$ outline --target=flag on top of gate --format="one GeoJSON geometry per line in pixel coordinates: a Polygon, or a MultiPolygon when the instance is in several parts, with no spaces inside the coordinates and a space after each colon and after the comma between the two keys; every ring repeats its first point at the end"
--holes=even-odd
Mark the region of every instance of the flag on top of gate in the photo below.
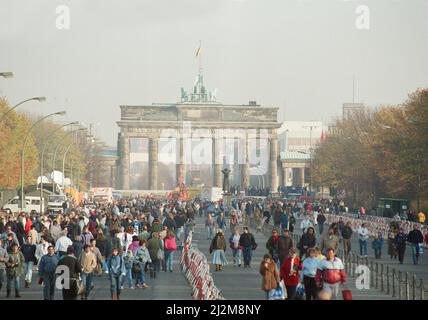
{"type": "Polygon", "coordinates": [[[201,43],[200,41],[199,48],[197,50],[195,58],[196,57],[197,58],[201,52],[201,43]]]}

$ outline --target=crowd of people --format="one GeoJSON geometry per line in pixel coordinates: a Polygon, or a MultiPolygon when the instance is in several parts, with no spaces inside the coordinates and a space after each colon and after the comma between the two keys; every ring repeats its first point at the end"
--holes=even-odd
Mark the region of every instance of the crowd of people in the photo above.
{"type": "Polygon", "coordinates": [[[197,203],[183,204],[177,201],[172,201],[161,198],[145,197],[136,197],[111,203],[75,206],[71,206],[58,214],[33,215],[25,213],[19,214],[16,218],[12,215],[5,217],[0,223],[0,291],[5,280],[7,289],[6,296],[10,297],[13,286],[16,298],[21,297],[21,277],[25,282],[25,288],[29,288],[33,281],[33,269],[37,268],[38,284],[42,284],[44,300],[52,300],[55,296],[55,280],[58,275],[58,266],[69,269],[69,286],[64,286],[62,293],[64,299],[76,299],[80,296],[82,300],[88,299],[94,286],[93,279],[97,276],[107,276],[110,281],[111,298],[117,301],[126,284],[131,289],[139,288],[144,289],[148,287],[146,279],[149,275],[153,282],[159,275],[160,271],[174,272],[174,253],[181,245],[192,226],[195,214],[199,209],[197,203]]]}
{"type": "MultiPolygon", "coordinates": [[[[290,202],[258,197],[234,198],[229,206],[222,202],[210,202],[199,199],[183,202],[162,197],[131,197],[109,203],[85,204],[64,206],[64,211],[54,215],[47,213],[40,215],[25,213],[5,216],[0,222],[0,290],[6,281],[6,296],[10,298],[13,286],[17,298],[21,297],[21,277],[25,283],[25,288],[29,288],[33,281],[33,270],[37,269],[38,283],[43,285],[43,298],[51,301],[55,296],[55,280],[58,275],[58,267],[63,267],[70,271],[70,285],[62,289],[63,299],[88,299],[94,287],[94,277],[109,277],[111,298],[117,300],[125,286],[131,289],[145,289],[158,278],[161,271],[174,272],[174,254],[182,245],[194,225],[195,216],[205,217],[206,238],[211,241],[209,251],[216,272],[221,272],[228,262],[225,254],[226,248],[230,247],[233,257],[233,266],[251,268],[253,252],[258,246],[253,235],[244,220],[250,217],[262,222],[256,232],[261,231],[264,224],[272,224],[273,230],[266,244],[266,254],[258,269],[263,278],[262,288],[270,299],[274,290],[283,285],[289,299],[300,298],[303,291],[308,299],[337,298],[339,283],[346,284],[343,263],[337,256],[341,242],[346,256],[351,250],[351,237],[358,236],[359,252],[362,257],[367,257],[368,242],[371,238],[375,259],[381,259],[385,237],[383,232],[375,232],[376,224],[364,217],[331,214],[328,209],[331,203],[315,202],[290,202]],[[297,244],[292,238],[298,227],[302,234],[297,244]]],[[[391,220],[387,233],[388,253],[391,259],[398,259],[403,264],[407,243],[411,246],[413,263],[417,264],[422,249],[422,242],[428,242],[426,231],[424,236],[420,224],[413,224],[413,229],[406,232],[398,220],[391,220]]]]}

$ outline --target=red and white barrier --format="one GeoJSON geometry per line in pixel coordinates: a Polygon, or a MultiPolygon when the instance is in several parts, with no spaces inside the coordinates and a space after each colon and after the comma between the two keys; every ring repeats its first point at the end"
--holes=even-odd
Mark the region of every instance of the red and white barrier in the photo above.
{"type": "Polygon", "coordinates": [[[212,276],[209,270],[209,264],[204,254],[198,249],[192,246],[192,232],[190,232],[188,237],[184,243],[180,265],[183,273],[191,286],[192,290],[192,295],[195,300],[224,300],[224,298],[221,294],[220,290],[215,286],[212,276]]]}

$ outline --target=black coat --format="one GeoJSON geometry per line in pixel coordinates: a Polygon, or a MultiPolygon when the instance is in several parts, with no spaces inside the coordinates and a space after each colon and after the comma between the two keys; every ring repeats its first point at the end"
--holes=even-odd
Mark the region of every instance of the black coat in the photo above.
{"type": "Polygon", "coordinates": [[[243,247],[252,247],[256,245],[254,237],[251,233],[242,233],[240,237],[239,244],[243,247]]]}
{"type": "Polygon", "coordinates": [[[303,234],[300,240],[299,247],[300,250],[304,250],[303,247],[303,246],[307,246],[307,248],[310,248],[315,247],[316,243],[316,239],[315,235],[309,235],[308,233],[304,233],[306,234],[303,234]]]}
{"type": "Polygon", "coordinates": [[[424,242],[424,238],[420,230],[414,230],[410,231],[407,237],[407,241],[408,241],[413,244],[423,243],[424,242]]]}
{"type": "Polygon", "coordinates": [[[36,245],[24,244],[23,243],[21,250],[24,256],[25,260],[26,263],[31,261],[35,263],[36,265],[37,261],[37,260],[35,256],[36,249],[36,245]]]}

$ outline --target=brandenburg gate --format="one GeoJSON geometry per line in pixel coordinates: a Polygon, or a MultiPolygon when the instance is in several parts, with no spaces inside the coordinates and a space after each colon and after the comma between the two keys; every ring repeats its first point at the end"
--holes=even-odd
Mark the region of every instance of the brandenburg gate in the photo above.
{"type": "Polygon", "coordinates": [[[222,171],[224,167],[225,147],[233,139],[238,139],[242,156],[239,163],[241,175],[240,187],[245,188],[249,187],[251,170],[250,165],[251,159],[258,155],[258,158],[266,158],[265,174],[267,174],[271,190],[277,192],[279,180],[278,174],[279,158],[277,130],[280,126],[277,120],[277,107],[270,108],[262,107],[255,102],[251,102],[246,105],[226,105],[216,101],[216,93],[207,91],[203,83],[203,77],[201,73],[196,77],[194,85],[190,93],[181,88],[181,101],[177,103],[134,106],[125,105],[121,106],[121,120],[117,122],[120,129],[118,137],[117,189],[130,190],[130,139],[137,138],[144,138],[148,140],[148,175],[141,178],[148,180],[148,186],[150,190],[159,190],[158,179],[158,164],[160,152],[159,147],[160,139],[171,138],[175,156],[175,166],[177,181],[181,177],[185,177],[186,164],[192,164],[193,158],[189,155],[193,152],[186,141],[196,136],[209,142],[208,146],[213,177],[213,186],[222,187],[222,171]],[[254,144],[252,153],[249,147],[252,141],[260,141],[254,144]]]}

